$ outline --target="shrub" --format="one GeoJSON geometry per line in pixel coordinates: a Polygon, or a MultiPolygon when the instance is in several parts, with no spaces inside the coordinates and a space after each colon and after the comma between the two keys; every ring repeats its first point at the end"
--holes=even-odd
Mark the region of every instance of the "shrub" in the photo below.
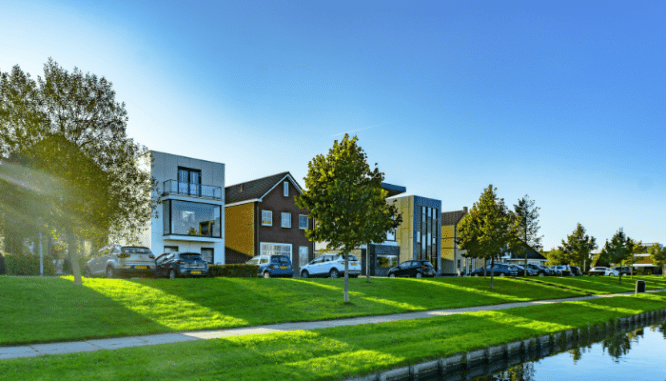
{"type": "MultiPolygon", "coordinates": [[[[5,270],[7,275],[40,275],[40,259],[39,255],[31,254],[5,254],[5,270]]],[[[43,255],[44,275],[54,275],[55,271],[53,263],[53,258],[49,255],[43,255]]]]}
{"type": "Polygon", "coordinates": [[[243,264],[231,264],[227,265],[209,265],[208,277],[256,277],[258,273],[259,266],[255,265],[243,264]]]}
{"type": "Polygon", "coordinates": [[[2,253],[0,253],[0,275],[6,274],[5,266],[4,257],[2,253]]]}

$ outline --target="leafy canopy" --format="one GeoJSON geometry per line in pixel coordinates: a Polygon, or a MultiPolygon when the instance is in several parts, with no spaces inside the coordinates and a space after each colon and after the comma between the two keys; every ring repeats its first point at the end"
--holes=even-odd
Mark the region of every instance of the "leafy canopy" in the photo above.
{"type": "Polygon", "coordinates": [[[559,249],[563,254],[561,262],[568,264],[581,266],[586,265],[590,262],[590,256],[592,251],[597,249],[596,238],[586,234],[586,230],[581,223],[577,223],[576,229],[569,235],[567,237],[566,241],[562,239],[559,249]]]}

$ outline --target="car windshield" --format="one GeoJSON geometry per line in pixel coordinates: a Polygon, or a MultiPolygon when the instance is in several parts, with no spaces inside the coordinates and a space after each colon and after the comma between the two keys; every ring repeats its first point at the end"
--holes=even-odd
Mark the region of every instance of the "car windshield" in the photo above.
{"type": "Polygon", "coordinates": [[[280,262],[285,263],[290,263],[290,259],[286,256],[280,256],[279,258],[280,262]]]}
{"type": "Polygon", "coordinates": [[[123,253],[130,254],[152,254],[151,250],[147,248],[143,247],[122,247],[121,250],[123,253]]]}
{"type": "Polygon", "coordinates": [[[248,264],[255,265],[259,263],[259,261],[260,257],[253,257],[253,258],[246,262],[246,264],[248,264]]]}
{"type": "Polygon", "coordinates": [[[178,255],[180,258],[190,260],[202,260],[200,254],[194,253],[186,253],[178,255]]]}
{"type": "Polygon", "coordinates": [[[259,264],[267,264],[269,262],[269,258],[267,257],[261,257],[260,260],[259,264]]]}

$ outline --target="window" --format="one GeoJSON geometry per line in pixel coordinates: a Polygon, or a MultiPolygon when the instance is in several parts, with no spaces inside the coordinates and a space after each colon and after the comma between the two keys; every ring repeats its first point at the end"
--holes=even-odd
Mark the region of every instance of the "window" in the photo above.
{"type": "Polygon", "coordinates": [[[389,241],[396,241],[396,229],[392,229],[388,231],[387,234],[386,240],[389,241]]]}
{"type": "Polygon", "coordinates": [[[396,255],[379,255],[378,253],[377,258],[377,266],[380,267],[386,268],[395,267],[398,263],[398,256],[396,255]]]}
{"type": "Polygon", "coordinates": [[[268,210],[262,210],[262,226],[272,226],[272,211],[268,210]]]}
{"type": "Polygon", "coordinates": [[[201,172],[202,171],[188,168],[178,167],[178,181],[179,193],[187,194],[197,196],[201,196],[201,172]]]}
{"type": "Polygon", "coordinates": [[[260,247],[262,256],[275,255],[284,255],[288,257],[293,262],[291,250],[291,245],[287,244],[271,243],[261,243],[260,247]]]}
{"type": "Polygon", "coordinates": [[[204,260],[210,264],[214,264],[214,249],[212,248],[201,248],[201,256],[204,260]]]}
{"type": "Polygon", "coordinates": [[[282,218],[282,220],[281,224],[282,228],[291,228],[291,213],[283,212],[281,214],[282,218]]]}
{"type": "Polygon", "coordinates": [[[164,229],[163,235],[173,234],[178,235],[203,236],[221,238],[221,205],[216,205],[199,203],[176,200],[169,200],[165,205],[163,218],[165,218],[164,229]],[[167,217],[169,221],[166,221],[167,217]]]}
{"type": "Polygon", "coordinates": [[[304,266],[308,263],[309,251],[307,246],[299,246],[299,266],[304,266]]]}
{"type": "Polygon", "coordinates": [[[289,195],[289,182],[287,181],[286,180],[283,184],[283,193],[284,197],[288,197],[289,195]]]}
{"type": "Polygon", "coordinates": [[[422,221],[426,222],[426,207],[422,207],[422,221]]]}
{"type": "Polygon", "coordinates": [[[304,230],[308,228],[308,219],[307,215],[300,215],[299,213],[299,229],[304,230]]]}
{"type": "Polygon", "coordinates": [[[417,231],[417,235],[416,242],[419,243],[421,242],[420,237],[421,235],[419,231],[417,231]]]}

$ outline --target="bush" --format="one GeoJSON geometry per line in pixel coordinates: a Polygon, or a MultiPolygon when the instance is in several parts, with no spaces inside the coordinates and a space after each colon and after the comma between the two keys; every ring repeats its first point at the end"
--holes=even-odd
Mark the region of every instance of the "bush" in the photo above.
{"type": "MultiPolygon", "coordinates": [[[[5,254],[5,270],[7,275],[40,275],[40,260],[39,255],[31,254],[5,254]]],[[[44,275],[54,275],[55,271],[52,257],[48,255],[43,255],[44,275]]]]}
{"type": "Polygon", "coordinates": [[[0,253],[0,275],[6,274],[5,266],[4,257],[2,253],[0,253]]]}
{"type": "Polygon", "coordinates": [[[259,265],[239,264],[230,264],[228,265],[209,265],[208,277],[257,277],[259,265]]]}

